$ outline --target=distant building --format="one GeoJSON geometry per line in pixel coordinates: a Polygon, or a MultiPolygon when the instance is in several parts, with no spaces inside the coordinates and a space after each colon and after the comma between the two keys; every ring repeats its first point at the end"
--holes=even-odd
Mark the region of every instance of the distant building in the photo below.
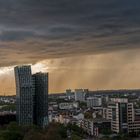
{"type": "Polygon", "coordinates": [[[87,100],[87,107],[97,107],[102,106],[102,98],[100,97],[88,97],[87,100]]]}
{"type": "Polygon", "coordinates": [[[109,97],[110,96],[104,95],[102,97],[102,105],[103,107],[107,107],[107,105],[109,101],[109,97]]]}
{"type": "Polygon", "coordinates": [[[67,89],[66,91],[66,95],[69,100],[72,99],[72,93],[71,89],[67,89]]]}
{"type": "Polygon", "coordinates": [[[71,103],[67,102],[63,102],[65,103],[59,103],[59,109],[66,110],[77,108],[79,107],[79,106],[78,102],[69,102],[71,103]]]}
{"type": "Polygon", "coordinates": [[[79,101],[84,102],[85,100],[85,93],[83,89],[75,89],[75,101],[79,101]]]}
{"type": "Polygon", "coordinates": [[[39,73],[32,75],[31,70],[31,66],[18,66],[16,67],[15,68],[15,72],[16,90],[16,94],[17,106],[16,104],[17,110],[17,120],[20,125],[29,125],[36,124],[42,127],[45,127],[48,123],[48,74],[43,73],[39,73]]]}

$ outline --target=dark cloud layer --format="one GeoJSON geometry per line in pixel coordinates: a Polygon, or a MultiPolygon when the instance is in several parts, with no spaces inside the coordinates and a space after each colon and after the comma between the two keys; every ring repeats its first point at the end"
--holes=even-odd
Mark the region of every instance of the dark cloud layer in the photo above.
{"type": "Polygon", "coordinates": [[[15,92],[13,67],[6,67],[8,66],[12,66],[20,64],[33,64],[34,69],[37,71],[44,69],[50,72],[50,91],[52,92],[65,90],[67,88],[79,88],[83,87],[92,89],[99,88],[107,89],[116,88],[139,88],[140,78],[139,80],[140,74],[139,75],[140,67],[139,62],[140,58],[139,54],[140,50],[140,0],[0,0],[0,76],[0,92],[9,92],[13,94],[15,92]]]}
{"type": "Polygon", "coordinates": [[[33,63],[44,59],[62,57],[75,55],[92,54],[101,53],[126,49],[139,48],[140,42],[139,37],[140,39],[140,4],[139,0],[72,0],[5,0],[7,1],[0,0],[0,60],[1,58],[0,66],[5,66],[22,63],[33,63]]]}

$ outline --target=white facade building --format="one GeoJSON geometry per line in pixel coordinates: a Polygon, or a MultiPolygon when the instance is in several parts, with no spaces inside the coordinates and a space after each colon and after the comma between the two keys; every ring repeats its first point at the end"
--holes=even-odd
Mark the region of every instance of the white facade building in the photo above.
{"type": "Polygon", "coordinates": [[[112,131],[117,133],[122,132],[127,133],[128,129],[127,118],[127,109],[128,99],[126,98],[113,98],[111,99],[112,103],[110,105],[109,103],[108,110],[108,114],[107,119],[111,121],[111,129],[112,131]]]}
{"type": "Polygon", "coordinates": [[[87,100],[87,106],[90,107],[97,107],[102,106],[102,98],[100,97],[88,97],[87,100]]]}
{"type": "Polygon", "coordinates": [[[73,118],[79,120],[83,120],[84,118],[84,114],[83,113],[79,113],[75,115],[73,115],[73,118]]]}
{"type": "Polygon", "coordinates": [[[85,100],[85,93],[83,89],[75,89],[75,101],[79,101],[84,102],[85,100]]]}
{"type": "Polygon", "coordinates": [[[78,102],[74,102],[70,103],[68,102],[64,102],[66,103],[60,103],[59,105],[59,109],[66,110],[77,108],[79,107],[79,106],[78,102]]]}
{"type": "Polygon", "coordinates": [[[127,111],[128,109],[128,133],[133,133],[137,135],[140,134],[140,109],[134,109],[134,107],[133,103],[129,103],[128,106],[127,111]]]}

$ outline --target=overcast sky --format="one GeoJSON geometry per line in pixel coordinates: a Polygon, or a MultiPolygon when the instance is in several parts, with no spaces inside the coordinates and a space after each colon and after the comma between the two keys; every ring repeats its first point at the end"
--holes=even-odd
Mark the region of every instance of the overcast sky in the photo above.
{"type": "Polygon", "coordinates": [[[135,88],[140,88],[140,15],[140,0],[4,0],[0,0],[0,80],[0,93],[15,93],[14,82],[13,66],[24,64],[33,64],[33,71],[49,71],[50,75],[50,92],[59,92],[63,91],[67,88],[79,88],[102,89],[135,88]]]}

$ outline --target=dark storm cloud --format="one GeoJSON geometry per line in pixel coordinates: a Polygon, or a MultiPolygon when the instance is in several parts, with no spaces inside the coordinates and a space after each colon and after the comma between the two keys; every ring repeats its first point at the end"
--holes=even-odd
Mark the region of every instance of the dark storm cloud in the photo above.
{"type": "Polygon", "coordinates": [[[2,31],[0,35],[0,40],[3,41],[17,41],[24,40],[30,38],[32,38],[36,36],[34,32],[26,31],[22,30],[24,31],[19,31],[15,30],[11,31],[13,30],[10,30],[6,31],[2,31]]]}
{"type": "Polygon", "coordinates": [[[0,66],[5,65],[10,65],[22,63],[33,63],[37,61],[49,58],[63,57],[68,56],[84,54],[90,54],[101,53],[126,49],[139,48],[140,42],[139,40],[140,36],[140,2],[137,0],[70,0],[5,0],[7,1],[0,0],[0,57],[1,59],[0,66]]]}
{"type": "MultiPolygon", "coordinates": [[[[9,66],[13,66],[19,64],[34,64],[33,67],[37,65],[36,71],[41,70],[40,66],[46,69],[50,72],[50,90],[55,91],[61,91],[71,87],[76,88],[86,87],[87,88],[135,88],[139,87],[140,80],[139,79],[139,72],[140,68],[139,63],[140,58],[139,54],[140,42],[140,0],[0,0],[0,67],[9,66]]],[[[13,91],[15,90],[13,84],[13,71],[9,72],[14,67],[7,67],[5,68],[0,68],[0,91],[6,92],[4,90],[13,91]],[[9,75],[5,75],[7,71],[9,75]]]]}

